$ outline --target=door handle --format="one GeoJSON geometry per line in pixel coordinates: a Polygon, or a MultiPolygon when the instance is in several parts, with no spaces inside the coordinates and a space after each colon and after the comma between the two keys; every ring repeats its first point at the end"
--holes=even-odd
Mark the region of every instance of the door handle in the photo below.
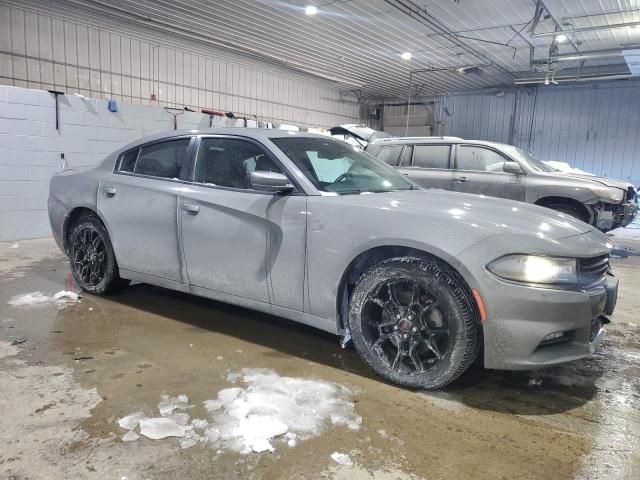
{"type": "Polygon", "coordinates": [[[185,211],[192,215],[196,215],[200,212],[200,207],[196,205],[190,204],[186,204],[185,202],[182,207],[185,211]]]}
{"type": "Polygon", "coordinates": [[[111,197],[115,196],[116,192],[116,188],[114,187],[103,187],[103,192],[107,197],[111,197]]]}
{"type": "Polygon", "coordinates": [[[468,178],[466,177],[457,177],[453,180],[457,183],[464,183],[468,181],[468,178]]]}

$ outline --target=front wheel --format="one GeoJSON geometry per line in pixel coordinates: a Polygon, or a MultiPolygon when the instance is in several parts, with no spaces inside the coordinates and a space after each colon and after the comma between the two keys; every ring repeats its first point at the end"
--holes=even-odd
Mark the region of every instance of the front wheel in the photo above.
{"type": "Polygon", "coordinates": [[[585,211],[585,209],[580,207],[580,206],[567,203],[560,202],[546,205],[546,207],[556,211],[570,216],[582,221],[586,223],[590,223],[589,213],[585,211]]]}
{"type": "Polygon", "coordinates": [[[349,303],[349,326],[356,351],[374,372],[392,383],[411,388],[422,389],[436,389],[444,387],[462,374],[475,359],[480,343],[479,322],[471,297],[461,279],[445,265],[435,260],[415,258],[392,258],[379,263],[360,278],[355,287],[349,303]]]}
{"type": "Polygon", "coordinates": [[[80,219],[72,229],[69,236],[69,257],[73,276],[78,285],[85,291],[99,295],[110,293],[126,285],[128,281],[120,278],[113,248],[110,241],[108,233],[100,220],[94,216],[89,215],[80,219]]]}

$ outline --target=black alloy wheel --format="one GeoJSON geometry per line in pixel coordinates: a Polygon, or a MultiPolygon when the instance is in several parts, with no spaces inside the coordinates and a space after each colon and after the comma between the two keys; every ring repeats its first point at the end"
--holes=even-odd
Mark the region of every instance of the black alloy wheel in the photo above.
{"type": "Polygon", "coordinates": [[[460,276],[444,263],[436,259],[425,258],[401,257],[382,261],[363,275],[356,284],[350,297],[348,324],[356,351],[374,372],[392,383],[415,389],[439,389],[458,378],[473,362],[481,345],[482,332],[476,307],[468,288],[460,276]]]}

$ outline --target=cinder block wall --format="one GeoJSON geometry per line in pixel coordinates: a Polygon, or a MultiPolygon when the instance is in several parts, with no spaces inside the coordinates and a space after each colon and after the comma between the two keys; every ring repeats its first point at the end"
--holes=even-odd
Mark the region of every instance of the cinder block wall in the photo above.
{"type": "MultiPolygon", "coordinates": [[[[108,112],[106,100],[96,100],[67,95],[59,97],[60,117],[60,131],[55,128],[55,97],[46,91],[0,86],[0,241],[8,241],[49,236],[50,230],[46,208],[50,177],[61,168],[61,153],[71,167],[93,166],[108,154],[133,140],[149,134],[173,129],[173,117],[162,108],[149,106],[118,103],[118,113],[108,112]]],[[[197,113],[186,112],[178,117],[178,128],[204,128],[209,126],[209,116],[197,113]]],[[[215,117],[214,126],[240,126],[244,121],[215,117]]]]}

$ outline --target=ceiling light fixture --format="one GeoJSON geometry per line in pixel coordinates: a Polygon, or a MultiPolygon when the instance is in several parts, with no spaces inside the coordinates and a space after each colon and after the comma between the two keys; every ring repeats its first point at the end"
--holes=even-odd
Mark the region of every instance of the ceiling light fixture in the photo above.
{"type": "Polygon", "coordinates": [[[555,43],[562,44],[567,43],[569,39],[569,38],[566,34],[562,33],[560,33],[554,37],[555,43]]]}
{"type": "Polygon", "coordinates": [[[413,57],[412,56],[411,52],[405,52],[400,55],[403,60],[409,60],[413,57]]]}
{"type": "Polygon", "coordinates": [[[309,5],[305,7],[305,14],[311,16],[316,15],[318,12],[318,10],[316,6],[314,5],[309,5]]]}

